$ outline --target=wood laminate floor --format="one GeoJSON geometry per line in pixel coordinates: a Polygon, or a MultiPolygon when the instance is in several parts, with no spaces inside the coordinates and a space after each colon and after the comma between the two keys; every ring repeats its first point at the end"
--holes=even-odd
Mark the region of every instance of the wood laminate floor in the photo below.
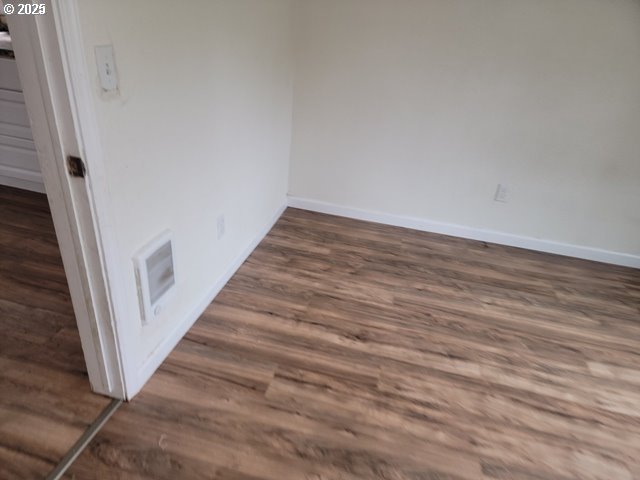
{"type": "Polygon", "coordinates": [[[528,479],[639,480],[640,474],[640,271],[289,209],[134,401],[120,408],[68,472],[68,479],[217,479],[222,480],[351,479],[528,479]]]}
{"type": "Polygon", "coordinates": [[[45,195],[0,186],[0,479],[42,479],[57,463],[108,403],[108,399],[91,393],[77,328],[47,200],[45,195]]]}

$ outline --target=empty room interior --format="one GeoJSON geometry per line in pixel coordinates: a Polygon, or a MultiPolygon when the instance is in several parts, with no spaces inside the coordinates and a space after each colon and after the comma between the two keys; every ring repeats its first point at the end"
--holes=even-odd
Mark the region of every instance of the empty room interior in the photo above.
{"type": "Polygon", "coordinates": [[[20,3],[4,1],[0,44],[0,479],[12,479],[427,480],[629,480],[640,479],[640,2],[636,0],[142,0],[50,0],[20,3]]]}

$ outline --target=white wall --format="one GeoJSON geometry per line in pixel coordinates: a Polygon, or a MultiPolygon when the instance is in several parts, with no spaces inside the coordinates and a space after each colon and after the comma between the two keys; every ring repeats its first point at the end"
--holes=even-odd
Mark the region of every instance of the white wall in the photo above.
{"type": "Polygon", "coordinates": [[[194,0],[179,4],[165,0],[127,1],[100,0],[91,2],[78,2],[86,56],[95,89],[95,106],[101,139],[105,154],[109,206],[121,278],[111,278],[125,294],[126,318],[118,318],[118,334],[123,346],[129,395],[136,392],[209,300],[214,291],[273,220],[286,200],[290,144],[292,88],[290,22],[290,0],[194,0]],[[176,296],[152,325],[141,326],[132,258],[137,251],[165,229],[173,231],[178,288],[176,296]],[[120,89],[117,95],[102,93],[98,83],[93,47],[106,43],[114,46],[120,89]],[[218,241],[215,218],[223,213],[226,218],[226,235],[218,241]]]}
{"type": "Polygon", "coordinates": [[[635,255],[640,255],[640,3],[635,0],[300,0],[295,8],[295,65],[294,128],[291,165],[290,193],[294,196],[388,214],[408,216],[635,255]],[[492,201],[498,182],[510,185],[513,197],[507,205],[492,201]]]}

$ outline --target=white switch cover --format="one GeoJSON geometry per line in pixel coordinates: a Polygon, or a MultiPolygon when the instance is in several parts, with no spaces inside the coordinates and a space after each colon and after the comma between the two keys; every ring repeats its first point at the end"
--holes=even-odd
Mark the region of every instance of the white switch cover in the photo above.
{"type": "Polygon", "coordinates": [[[104,45],[95,47],[96,58],[100,82],[102,89],[106,91],[112,91],[117,90],[118,86],[117,72],[115,64],[113,46],[111,45],[104,45]]]}

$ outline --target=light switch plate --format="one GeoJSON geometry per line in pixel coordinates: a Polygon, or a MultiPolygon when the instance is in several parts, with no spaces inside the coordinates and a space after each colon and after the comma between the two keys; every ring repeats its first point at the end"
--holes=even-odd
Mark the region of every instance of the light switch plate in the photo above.
{"type": "Polygon", "coordinates": [[[118,89],[118,83],[117,72],[115,62],[113,46],[111,45],[104,45],[95,47],[95,52],[98,69],[98,72],[101,86],[104,91],[113,91],[118,89]]]}

